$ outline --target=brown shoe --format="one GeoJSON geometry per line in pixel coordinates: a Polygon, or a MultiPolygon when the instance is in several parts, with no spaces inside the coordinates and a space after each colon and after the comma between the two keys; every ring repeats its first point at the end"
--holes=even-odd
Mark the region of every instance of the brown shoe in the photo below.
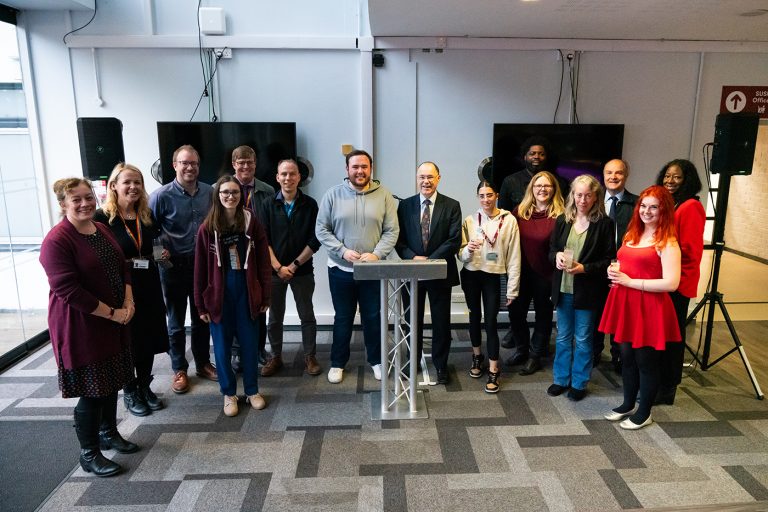
{"type": "Polygon", "coordinates": [[[310,375],[314,376],[318,375],[322,373],[322,369],[314,355],[305,356],[305,364],[306,372],[310,375]]]}
{"type": "Polygon", "coordinates": [[[204,365],[196,369],[196,374],[198,377],[217,382],[218,378],[216,368],[209,362],[204,365]]]}
{"type": "Polygon", "coordinates": [[[181,394],[186,393],[189,389],[189,384],[186,370],[180,370],[175,373],[172,382],[172,391],[177,394],[181,394]]]}
{"type": "Polygon", "coordinates": [[[283,367],[283,364],[281,355],[274,355],[261,369],[261,376],[266,377],[272,376],[277,373],[277,371],[283,367]]]}

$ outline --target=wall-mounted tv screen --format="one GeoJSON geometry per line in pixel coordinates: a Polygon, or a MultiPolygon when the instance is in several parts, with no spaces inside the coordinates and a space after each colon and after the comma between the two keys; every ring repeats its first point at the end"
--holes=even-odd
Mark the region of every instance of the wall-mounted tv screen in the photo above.
{"type": "Polygon", "coordinates": [[[506,176],[524,169],[525,165],[521,152],[521,145],[530,137],[535,135],[542,136],[549,140],[554,150],[554,155],[547,155],[554,167],[548,168],[569,181],[581,174],[592,174],[602,181],[602,168],[607,161],[622,156],[624,124],[526,124],[494,123],[493,134],[492,173],[493,183],[499,187],[506,176]]]}
{"type": "Polygon", "coordinates": [[[275,179],[278,161],[288,158],[296,159],[296,123],[290,122],[157,122],[160,161],[162,168],[162,184],[168,183],[176,177],[172,164],[173,152],[179,147],[186,144],[192,145],[200,154],[201,165],[199,180],[212,185],[223,174],[232,174],[231,153],[238,146],[247,145],[255,149],[257,161],[256,177],[278,189],[275,179]]]}

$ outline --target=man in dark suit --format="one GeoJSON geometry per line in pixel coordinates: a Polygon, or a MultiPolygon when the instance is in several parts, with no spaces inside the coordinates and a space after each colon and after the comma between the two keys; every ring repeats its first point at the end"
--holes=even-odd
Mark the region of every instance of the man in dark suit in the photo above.
{"type": "Polygon", "coordinates": [[[445,259],[447,263],[447,277],[443,279],[420,281],[418,289],[418,317],[416,322],[417,342],[417,360],[421,360],[423,344],[423,325],[425,297],[429,295],[433,331],[432,344],[432,358],[437,374],[438,384],[447,384],[449,380],[447,364],[451,341],[450,310],[451,288],[459,283],[456,258],[461,242],[461,207],[457,201],[437,192],[440,176],[439,169],[434,162],[425,162],[417,168],[417,180],[419,193],[400,202],[398,209],[398,219],[400,227],[400,233],[395,249],[403,260],[445,259]]]}
{"type": "MultiPolygon", "coordinates": [[[[625,189],[626,181],[629,175],[630,167],[626,160],[614,159],[604,164],[603,179],[606,191],[605,198],[605,210],[615,223],[616,230],[615,239],[617,251],[621,245],[635,206],[638,197],[625,189]]],[[[604,348],[604,334],[598,331],[596,324],[593,338],[594,358],[594,365],[599,364],[601,355],[604,348]]],[[[610,350],[613,367],[616,373],[621,373],[620,349],[612,339],[610,350]]],[[[597,313],[600,319],[607,296],[602,298],[602,305],[597,313]]]]}

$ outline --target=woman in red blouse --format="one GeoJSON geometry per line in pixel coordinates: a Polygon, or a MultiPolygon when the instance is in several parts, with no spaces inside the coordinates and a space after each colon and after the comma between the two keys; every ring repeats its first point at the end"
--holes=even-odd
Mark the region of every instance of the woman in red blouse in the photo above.
{"type": "Polygon", "coordinates": [[[702,186],[697,170],[692,162],[682,159],[676,159],[666,164],[659,173],[656,181],[656,185],[662,185],[672,194],[675,204],[675,225],[681,253],[681,269],[680,282],[677,290],[670,293],[675,309],[683,343],[669,343],[662,355],[661,366],[661,381],[655,404],[673,405],[677,387],[681,382],[686,333],[685,326],[690,299],[696,297],[700,272],[700,267],[703,251],[703,237],[706,215],[698,196],[702,186]]]}

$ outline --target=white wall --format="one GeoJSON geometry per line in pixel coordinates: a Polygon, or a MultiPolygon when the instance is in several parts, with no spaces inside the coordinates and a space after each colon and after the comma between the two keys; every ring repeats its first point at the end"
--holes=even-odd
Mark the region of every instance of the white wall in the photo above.
{"type": "MultiPolygon", "coordinates": [[[[299,154],[312,160],[317,175],[307,191],[316,198],[344,176],[340,144],[362,145],[366,130],[373,130],[375,146],[375,175],[397,195],[413,194],[415,163],[428,159],[437,161],[442,171],[441,191],[460,200],[466,215],[475,208],[476,169],[481,159],[491,154],[493,122],[551,122],[560,83],[560,65],[554,51],[448,50],[441,54],[409,50],[387,50],[385,67],[374,69],[372,94],[363,81],[371,53],[356,50],[235,48],[233,60],[221,61],[218,72],[221,121],[296,121],[299,154]],[[369,126],[365,111],[366,96],[373,94],[373,123],[369,126]]],[[[47,181],[81,172],[75,118],[87,116],[113,116],[123,120],[126,157],[146,171],[157,156],[156,121],[188,121],[201,90],[200,64],[195,48],[104,48],[95,50],[104,105],[97,105],[92,50],[64,47],[60,38],[72,25],[79,26],[86,16],[52,12],[35,12],[22,15],[29,37],[47,181]]],[[[628,187],[636,192],[649,185],[663,163],[673,158],[690,157],[701,169],[700,146],[711,139],[722,84],[768,84],[768,54],[707,54],[703,60],[701,89],[697,99],[700,57],[697,53],[585,52],[582,56],[578,115],[584,123],[625,123],[624,155],[633,165],[628,187]]],[[[358,17],[358,0],[266,2],[232,1],[225,3],[230,36],[356,37],[367,33],[367,16],[358,17]]],[[[195,36],[195,2],[188,0],[156,0],[151,18],[143,9],[145,1],[101,1],[97,19],[81,34],[114,37],[151,34],[195,36]]],[[[321,323],[332,321],[323,250],[316,259],[318,283],[317,310],[321,323]]],[[[567,87],[557,122],[567,121],[567,87]]]]}

